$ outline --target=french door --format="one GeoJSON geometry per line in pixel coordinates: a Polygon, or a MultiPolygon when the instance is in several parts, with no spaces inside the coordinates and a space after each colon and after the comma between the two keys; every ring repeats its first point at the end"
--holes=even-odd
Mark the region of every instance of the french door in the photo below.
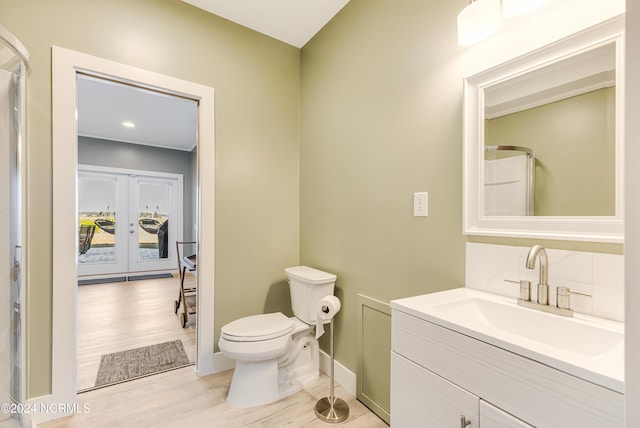
{"type": "Polygon", "coordinates": [[[170,244],[182,238],[182,176],[178,174],[161,173],[86,166],[80,166],[78,172],[79,243],[78,252],[78,277],[103,276],[116,276],[174,270],[177,266],[175,245],[170,244]]]}

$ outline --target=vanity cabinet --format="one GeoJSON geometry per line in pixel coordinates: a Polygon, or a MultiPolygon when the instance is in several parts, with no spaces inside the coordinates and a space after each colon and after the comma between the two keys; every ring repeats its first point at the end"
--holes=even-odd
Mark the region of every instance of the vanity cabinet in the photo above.
{"type": "Polygon", "coordinates": [[[623,427],[624,400],[622,394],[464,334],[402,311],[400,306],[392,304],[391,424],[393,428],[487,427],[498,428],[623,427]]]}
{"type": "Polygon", "coordinates": [[[398,386],[392,393],[392,428],[439,427],[465,427],[469,428],[480,427],[503,428],[531,428],[531,425],[525,423],[428,370],[395,353],[392,353],[392,386],[398,386]]]}
{"type": "Polygon", "coordinates": [[[399,355],[394,352],[391,358],[391,372],[392,380],[391,415],[393,428],[438,427],[462,427],[466,420],[471,422],[470,427],[478,427],[479,407],[479,398],[448,381],[399,355]]]}

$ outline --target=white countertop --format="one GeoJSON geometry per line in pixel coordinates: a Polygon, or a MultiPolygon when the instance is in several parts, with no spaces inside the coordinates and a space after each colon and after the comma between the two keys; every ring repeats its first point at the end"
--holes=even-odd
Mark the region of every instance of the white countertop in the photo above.
{"type": "Polygon", "coordinates": [[[501,296],[468,288],[461,288],[391,301],[391,308],[433,323],[541,363],[618,392],[624,393],[624,323],[575,313],[574,317],[564,317],[518,306],[516,299],[501,296]]]}

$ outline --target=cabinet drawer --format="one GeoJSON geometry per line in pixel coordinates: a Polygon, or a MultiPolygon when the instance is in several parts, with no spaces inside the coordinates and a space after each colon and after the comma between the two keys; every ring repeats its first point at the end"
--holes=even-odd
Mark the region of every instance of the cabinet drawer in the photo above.
{"type": "Polygon", "coordinates": [[[480,423],[482,427],[493,428],[535,428],[530,425],[522,421],[486,402],[484,400],[480,400],[480,423]]]}
{"type": "Polygon", "coordinates": [[[468,428],[479,427],[479,398],[397,354],[392,352],[391,360],[392,382],[391,411],[391,422],[393,428],[410,428],[423,427],[428,428],[457,427],[461,426],[460,422],[462,417],[471,422],[468,428]]]}
{"type": "Polygon", "coordinates": [[[512,353],[394,309],[392,315],[392,350],[399,354],[504,410],[539,428],[584,427],[623,427],[624,395],[512,353]]]}

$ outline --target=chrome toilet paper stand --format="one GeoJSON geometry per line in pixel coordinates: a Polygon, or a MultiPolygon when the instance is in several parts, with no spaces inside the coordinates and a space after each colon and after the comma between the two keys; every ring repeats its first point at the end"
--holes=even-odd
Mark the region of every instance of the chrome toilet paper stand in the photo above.
{"type": "MultiPolygon", "coordinates": [[[[334,366],[335,362],[334,357],[334,321],[332,316],[330,323],[330,354],[331,358],[330,377],[330,395],[321,399],[316,403],[315,410],[316,416],[321,420],[328,423],[340,423],[347,419],[349,414],[349,408],[347,403],[334,395],[334,366]]],[[[324,305],[322,309],[326,314],[330,310],[324,305]]]]}

